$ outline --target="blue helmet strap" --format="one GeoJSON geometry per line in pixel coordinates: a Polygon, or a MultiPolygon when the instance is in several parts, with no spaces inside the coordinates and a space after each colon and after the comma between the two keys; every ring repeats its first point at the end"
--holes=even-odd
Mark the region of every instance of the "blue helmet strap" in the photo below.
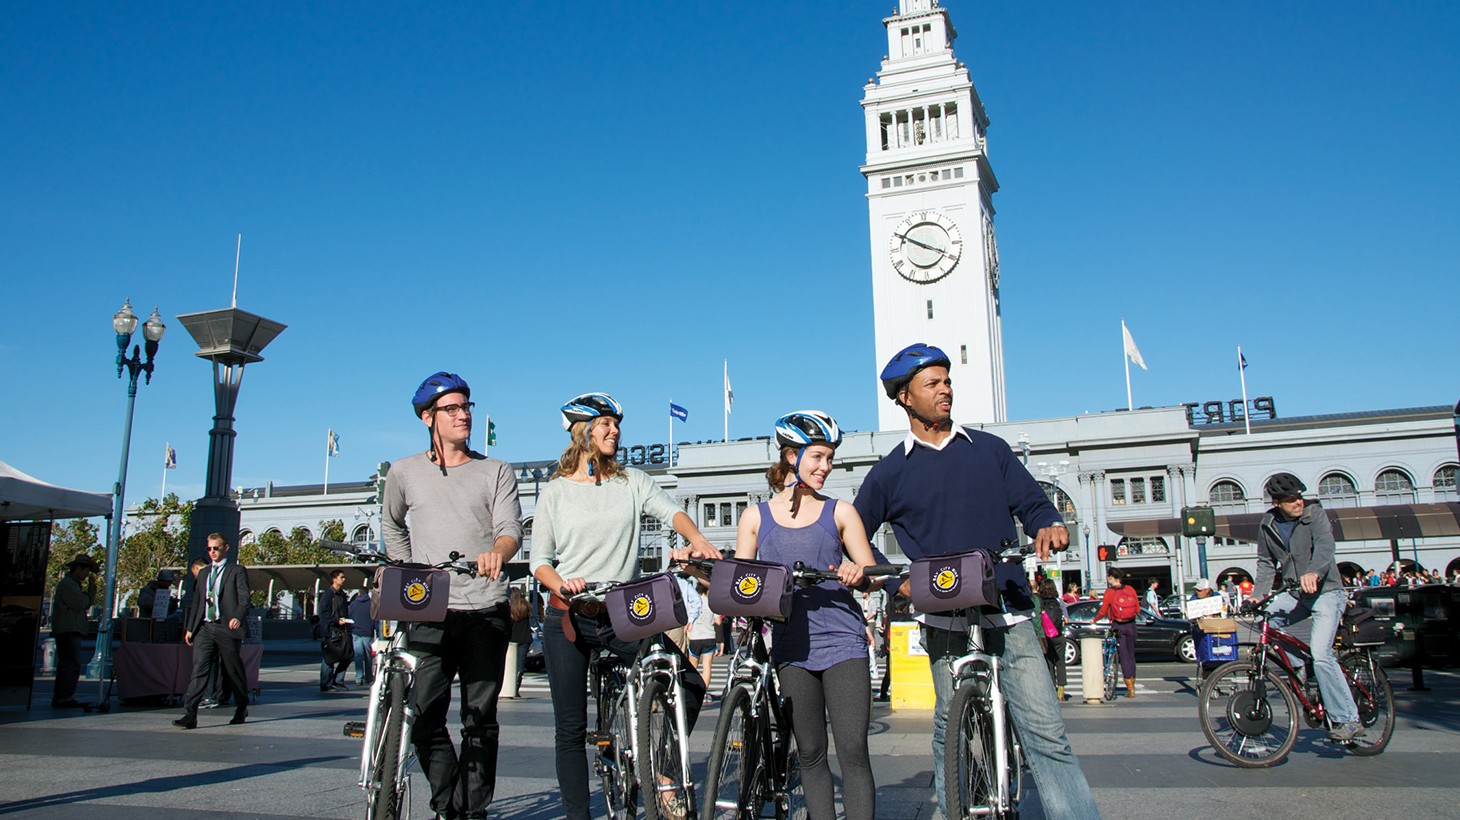
{"type": "Polygon", "coordinates": [[[790,485],[792,495],[791,514],[794,519],[799,509],[799,504],[802,494],[798,491],[804,484],[799,474],[799,469],[801,461],[806,449],[806,445],[803,445],[798,451],[796,460],[793,466],[794,477],[790,485]]]}

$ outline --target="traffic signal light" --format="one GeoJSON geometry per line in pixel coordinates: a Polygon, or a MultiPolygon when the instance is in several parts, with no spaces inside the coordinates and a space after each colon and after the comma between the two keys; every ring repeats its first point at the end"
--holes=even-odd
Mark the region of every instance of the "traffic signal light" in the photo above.
{"type": "Polygon", "coordinates": [[[1097,548],[1097,554],[1098,560],[1105,562],[1114,561],[1117,557],[1117,551],[1115,546],[1111,545],[1099,545],[1097,548]]]}
{"type": "Polygon", "coordinates": [[[1186,507],[1182,509],[1183,525],[1183,535],[1187,537],[1208,537],[1215,535],[1215,520],[1214,511],[1209,507],[1186,507]]]}

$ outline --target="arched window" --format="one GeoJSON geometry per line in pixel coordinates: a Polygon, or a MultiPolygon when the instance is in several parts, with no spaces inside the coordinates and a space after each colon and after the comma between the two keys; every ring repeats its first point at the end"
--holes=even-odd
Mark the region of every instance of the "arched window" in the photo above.
{"type": "Polygon", "coordinates": [[[1236,481],[1223,479],[1214,483],[1209,490],[1208,497],[1209,503],[1218,514],[1229,514],[1244,511],[1246,506],[1244,489],[1236,481]]]}
{"type": "Polygon", "coordinates": [[[357,546],[361,546],[369,544],[373,539],[373,535],[368,524],[360,524],[354,530],[351,536],[351,543],[357,546]]]}
{"type": "Polygon", "coordinates": [[[1355,483],[1349,476],[1336,472],[1325,475],[1320,481],[1317,490],[1319,501],[1326,507],[1352,507],[1357,506],[1358,495],[1355,483]]]}
{"type": "Polygon", "coordinates": [[[240,531],[239,540],[240,545],[250,545],[254,543],[255,539],[254,533],[250,530],[245,529],[240,531]]]}
{"type": "Polygon", "coordinates": [[[1411,503],[1415,500],[1414,486],[1412,481],[1406,473],[1396,468],[1391,468],[1383,471],[1377,476],[1375,484],[1376,495],[1385,503],[1411,503]]]}
{"type": "Polygon", "coordinates": [[[1075,523],[1079,520],[1077,509],[1069,495],[1061,489],[1050,483],[1042,481],[1038,483],[1073,533],[1075,523]]]}
{"type": "Polygon", "coordinates": [[[1457,492],[1457,465],[1452,464],[1442,466],[1436,470],[1433,477],[1432,484],[1436,500],[1453,500],[1460,496],[1457,492]]]}
{"type": "Polygon", "coordinates": [[[1117,545],[1117,552],[1120,557],[1151,555],[1165,556],[1169,554],[1169,548],[1166,540],[1158,536],[1132,537],[1128,536],[1120,539],[1117,545]]]}
{"type": "Polygon", "coordinates": [[[271,534],[279,538],[283,538],[283,534],[281,530],[276,527],[271,527],[263,534],[267,535],[271,534]]]}

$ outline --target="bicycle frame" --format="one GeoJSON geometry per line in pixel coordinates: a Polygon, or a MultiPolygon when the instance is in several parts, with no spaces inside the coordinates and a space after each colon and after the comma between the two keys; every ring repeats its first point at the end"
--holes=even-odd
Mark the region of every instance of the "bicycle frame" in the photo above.
{"type": "MultiPolygon", "coordinates": [[[[404,674],[407,693],[412,687],[418,659],[407,651],[406,638],[407,630],[398,627],[388,641],[382,639],[376,641],[378,650],[374,666],[374,681],[371,688],[363,739],[359,780],[357,785],[368,792],[374,787],[369,781],[374,762],[373,753],[381,724],[381,707],[385,700],[390,677],[404,674]]],[[[405,707],[400,747],[398,751],[397,781],[403,788],[408,780],[408,768],[411,758],[410,730],[415,716],[408,702],[405,707]]]]}
{"type": "Polygon", "coordinates": [[[768,796],[779,800],[783,797],[789,772],[788,762],[782,753],[786,746],[782,741],[792,730],[779,696],[774,666],[770,661],[763,634],[765,619],[751,618],[742,634],[729,670],[726,691],[740,684],[750,687],[750,713],[752,718],[760,721],[772,731],[761,734],[763,758],[765,762],[768,796]]]}
{"type": "MultiPolygon", "coordinates": [[[[1018,799],[1012,795],[1008,775],[1010,750],[1005,740],[1009,735],[1008,717],[1005,698],[1001,685],[1000,674],[1003,664],[1000,659],[984,651],[982,629],[977,620],[977,613],[969,613],[968,637],[970,652],[952,661],[952,691],[956,692],[959,687],[982,680],[986,682],[991,716],[997,741],[995,748],[995,764],[998,775],[997,812],[1013,811],[1018,799]]],[[[944,755],[948,754],[947,739],[945,738],[944,755]]]]}
{"type": "MultiPolygon", "coordinates": [[[[681,655],[666,649],[664,636],[660,634],[653,637],[643,648],[634,666],[630,681],[636,680],[636,684],[625,688],[634,690],[635,697],[629,701],[631,725],[638,726],[637,696],[650,681],[657,678],[664,681],[673,707],[677,735],[685,746],[677,756],[680,769],[680,781],[687,794],[690,820],[697,817],[694,785],[690,768],[688,749],[688,724],[684,701],[685,694],[681,680],[681,655]]],[[[636,739],[632,747],[635,760],[650,750],[639,750],[636,739]]],[[[656,797],[663,787],[655,783],[652,790],[656,797]]]]}
{"type": "Polygon", "coordinates": [[[1278,674],[1295,696],[1305,712],[1316,725],[1320,725],[1328,718],[1321,697],[1310,700],[1295,666],[1289,659],[1290,654],[1298,656],[1306,667],[1311,667],[1312,653],[1308,644],[1272,625],[1269,616],[1264,614],[1259,632],[1259,638],[1253,649],[1252,660],[1256,673],[1259,677],[1268,671],[1270,662],[1275,662],[1278,674]]]}

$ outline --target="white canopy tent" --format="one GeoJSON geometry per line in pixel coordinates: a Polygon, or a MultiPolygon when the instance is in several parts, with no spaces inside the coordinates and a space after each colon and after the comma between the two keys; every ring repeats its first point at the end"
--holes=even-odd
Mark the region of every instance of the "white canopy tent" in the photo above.
{"type": "Polygon", "coordinates": [[[38,521],[103,516],[112,514],[112,496],[108,493],[94,493],[60,487],[39,480],[15,468],[4,461],[0,461],[0,521],[38,521]]]}

